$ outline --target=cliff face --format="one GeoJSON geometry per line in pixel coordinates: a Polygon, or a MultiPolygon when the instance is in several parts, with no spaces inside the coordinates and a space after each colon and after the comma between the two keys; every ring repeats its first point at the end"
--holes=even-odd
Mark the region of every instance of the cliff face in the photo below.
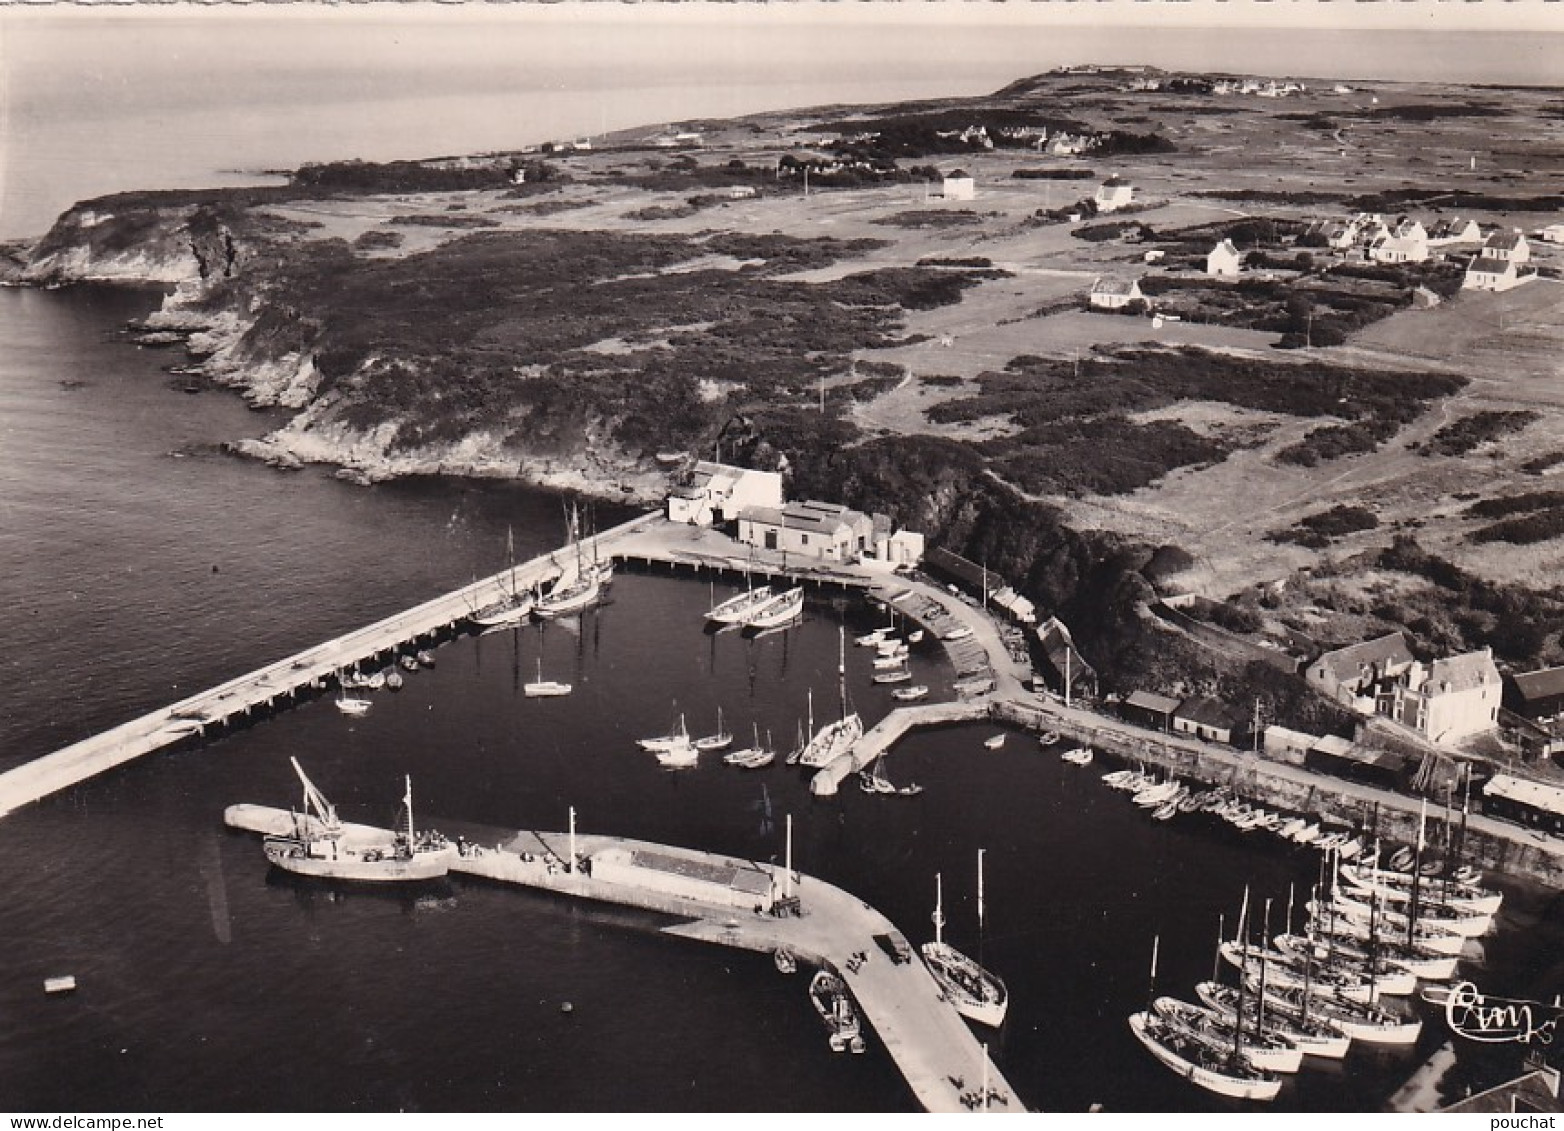
{"type": "Polygon", "coordinates": [[[32,251],[21,278],[26,282],[45,286],[85,281],[176,284],[232,276],[239,264],[239,244],[219,210],[201,203],[116,202],[111,198],[77,204],[61,216],[32,251]]]}

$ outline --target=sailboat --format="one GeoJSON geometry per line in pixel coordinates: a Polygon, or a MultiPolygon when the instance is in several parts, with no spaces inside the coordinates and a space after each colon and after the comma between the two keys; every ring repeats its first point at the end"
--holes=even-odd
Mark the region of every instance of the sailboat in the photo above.
{"type": "Polygon", "coordinates": [[[738,620],[745,630],[760,631],[784,627],[791,624],[802,615],[804,594],[802,587],[796,587],[773,596],[768,601],[749,607],[738,620]]]}
{"type": "Polygon", "coordinates": [[[723,725],[722,709],[719,704],[717,715],[717,730],[713,733],[694,740],[693,745],[698,751],[712,751],[724,749],[733,743],[733,735],[723,725]]]}
{"type": "MultiPolygon", "coordinates": [[[[1195,1038],[1179,1026],[1161,1015],[1148,1002],[1148,1008],[1129,1017],[1128,1023],[1134,1035],[1158,1061],[1185,1079],[1214,1094],[1243,1100],[1270,1101],[1280,1093],[1281,1076],[1256,1068],[1241,1052],[1241,1028],[1234,1048],[1223,1048],[1195,1038]]],[[[1154,939],[1151,967],[1151,983],[1154,991],[1159,940],[1154,939]]]]}
{"type": "Polygon", "coordinates": [[[684,716],[681,712],[677,717],[674,727],[669,733],[665,735],[641,739],[637,740],[637,744],[641,749],[653,752],[658,752],[676,747],[690,742],[688,731],[686,727],[684,716]]]}
{"type": "Polygon", "coordinates": [[[534,597],[530,591],[518,589],[515,583],[515,561],[513,531],[508,526],[506,548],[506,572],[509,592],[504,594],[496,601],[473,613],[471,619],[474,624],[486,629],[505,627],[527,621],[533,609],[534,597]]]}
{"type": "Polygon", "coordinates": [[[604,577],[601,567],[584,561],[579,533],[579,513],[573,505],[569,522],[569,541],[575,552],[575,561],[555,583],[549,593],[536,599],[532,610],[536,616],[547,619],[577,613],[601,600],[604,577]]]}
{"type": "MultiPolygon", "coordinates": [[[[1007,989],[1000,979],[943,940],[942,877],[936,873],[936,905],[932,918],[935,929],[935,940],[921,945],[920,954],[947,998],[959,1013],[971,1020],[996,1028],[1003,1024],[1008,1005],[1007,989]]],[[[979,853],[979,915],[981,928],[982,857],[979,853]]]]}
{"type": "Polygon", "coordinates": [[[336,701],[337,708],[343,713],[355,717],[362,716],[368,713],[372,705],[371,699],[349,695],[347,689],[350,683],[343,677],[339,676],[339,695],[336,701]]]}
{"type": "Polygon", "coordinates": [[[264,842],[264,853],[272,864],[293,874],[321,878],[375,882],[427,880],[444,876],[457,849],[444,836],[430,829],[420,833],[414,829],[410,777],[407,782],[396,829],[389,834],[357,826],[343,827],[333,806],[304,773],[296,759],[289,758],[303,786],[303,811],[294,813],[294,830],[291,836],[268,836],[264,842]]]}
{"type": "Polygon", "coordinates": [[[768,584],[757,588],[750,588],[713,606],[706,615],[707,620],[714,623],[728,625],[740,624],[753,610],[770,602],[777,595],[768,584]]]}
{"type": "MultiPolygon", "coordinates": [[[[845,680],[845,628],[839,625],[839,694],[841,714],[838,720],[825,724],[811,739],[799,755],[798,763],[810,767],[824,766],[847,753],[862,735],[864,730],[861,718],[856,712],[848,713],[845,680]]],[[[810,726],[813,729],[812,700],[810,726]]]]}
{"type": "Polygon", "coordinates": [[[572,691],[572,684],[544,679],[542,671],[542,661],[540,656],[537,662],[537,679],[524,684],[524,695],[529,698],[546,697],[557,697],[569,695],[572,691]]]}

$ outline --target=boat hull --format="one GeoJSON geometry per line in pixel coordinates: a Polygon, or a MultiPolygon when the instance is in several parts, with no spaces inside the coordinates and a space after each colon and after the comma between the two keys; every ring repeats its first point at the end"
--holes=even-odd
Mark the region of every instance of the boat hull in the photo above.
{"type": "Polygon", "coordinates": [[[1253,1077],[1242,1077],[1216,1071],[1186,1058],[1155,1035],[1158,1027],[1145,1012],[1132,1014],[1129,1020],[1130,1028],[1136,1037],[1156,1059],[1187,1080],[1212,1093],[1236,1099],[1262,1102],[1274,1099],[1281,1089],[1281,1077],[1261,1075],[1253,1077]]]}
{"type": "Polygon", "coordinates": [[[1008,994],[1002,982],[965,955],[944,943],[928,942],[919,949],[924,961],[950,1003],[961,1015],[973,1021],[995,1028],[1002,1026],[1008,1009],[1008,994]]]}
{"type": "Polygon", "coordinates": [[[403,883],[433,880],[447,875],[454,849],[413,853],[411,857],[399,857],[389,850],[343,848],[336,856],[318,856],[300,842],[272,838],[265,843],[265,856],[275,867],[292,874],[321,879],[374,883],[403,883]]]}

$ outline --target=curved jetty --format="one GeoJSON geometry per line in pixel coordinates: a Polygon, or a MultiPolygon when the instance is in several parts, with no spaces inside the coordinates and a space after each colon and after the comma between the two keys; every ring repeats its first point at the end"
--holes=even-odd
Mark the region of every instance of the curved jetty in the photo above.
{"type": "MultiPolygon", "coordinates": [[[[661,928],[664,933],[772,955],[783,949],[802,962],[836,971],[922,1106],[930,1112],[971,1112],[970,1093],[978,1080],[989,1081],[989,1111],[1024,1112],[1025,1108],[894,924],[859,898],[824,881],[778,866],[684,848],[605,836],[523,831],[492,847],[471,846],[450,861],[450,872],[677,916],[681,921],[661,928]]],[[[266,835],[292,824],[287,810],[236,804],[224,812],[229,827],[266,835]]]]}

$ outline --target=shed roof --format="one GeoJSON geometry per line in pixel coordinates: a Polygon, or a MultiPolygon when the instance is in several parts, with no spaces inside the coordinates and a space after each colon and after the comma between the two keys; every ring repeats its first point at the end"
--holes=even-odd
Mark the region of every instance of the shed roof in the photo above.
{"type": "Polygon", "coordinates": [[[1176,717],[1201,725],[1226,728],[1230,729],[1242,724],[1242,715],[1224,701],[1210,697],[1199,697],[1182,702],[1175,713],[1176,717]]]}
{"type": "Polygon", "coordinates": [[[1101,277],[1094,282],[1091,293],[1096,294],[1129,296],[1138,293],[1138,280],[1128,280],[1112,277],[1101,277]]]}
{"type": "Polygon", "coordinates": [[[1503,774],[1497,774],[1483,786],[1484,796],[1502,798],[1517,802],[1548,813],[1564,816],[1564,791],[1556,787],[1503,774]]]}
{"type": "Polygon", "coordinates": [[[1137,690],[1129,695],[1124,701],[1125,705],[1163,714],[1171,714],[1179,708],[1181,701],[1155,693],[1137,690]]]}
{"type": "Polygon", "coordinates": [[[1522,698],[1528,701],[1564,694],[1564,665],[1516,675],[1513,680],[1522,698]]]}

